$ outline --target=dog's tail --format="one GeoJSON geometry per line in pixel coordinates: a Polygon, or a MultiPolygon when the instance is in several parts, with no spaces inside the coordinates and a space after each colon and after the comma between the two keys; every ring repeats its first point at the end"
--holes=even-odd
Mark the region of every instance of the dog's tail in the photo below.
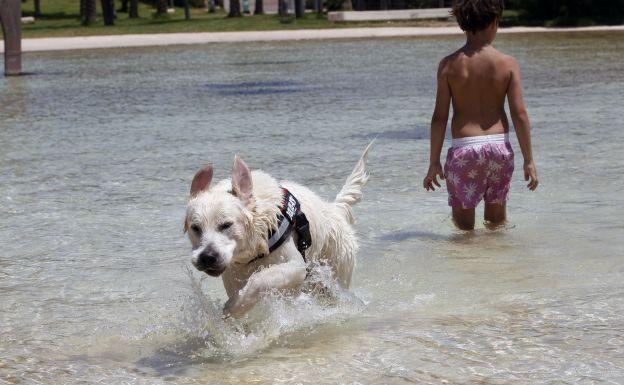
{"type": "Polygon", "coordinates": [[[362,195],[362,188],[369,179],[369,174],[366,168],[369,152],[375,140],[373,140],[367,147],[350,175],[346,180],[344,185],[336,197],[334,203],[343,213],[349,223],[354,223],[355,221],[352,210],[353,205],[361,201],[362,195]]]}

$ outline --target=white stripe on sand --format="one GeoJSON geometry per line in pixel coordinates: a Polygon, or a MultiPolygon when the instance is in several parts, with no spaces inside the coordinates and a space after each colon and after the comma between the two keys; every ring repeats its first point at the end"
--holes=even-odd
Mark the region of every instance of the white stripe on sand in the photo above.
{"type": "MultiPolygon", "coordinates": [[[[156,46],[195,44],[240,42],[316,40],[325,39],[352,39],[406,37],[456,35],[464,33],[457,27],[382,27],[378,28],[348,28],[305,30],[243,32],[214,32],[192,33],[146,34],[100,36],[43,38],[23,39],[22,48],[24,52],[62,50],[108,48],[156,46]]],[[[510,28],[500,28],[499,33],[558,33],[567,32],[624,31],[624,26],[608,26],[573,28],[514,27],[510,28]]],[[[4,45],[0,43],[0,52],[4,52],[4,45]]]]}

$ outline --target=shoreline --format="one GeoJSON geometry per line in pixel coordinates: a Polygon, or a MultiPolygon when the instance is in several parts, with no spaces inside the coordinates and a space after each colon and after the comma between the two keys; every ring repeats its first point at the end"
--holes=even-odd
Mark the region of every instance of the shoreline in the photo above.
{"type": "MultiPolygon", "coordinates": [[[[31,38],[22,40],[22,52],[33,52],[67,50],[161,46],[221,43],[293,41],[347,39],[419,37],[457,35],[462,35],[463,31],[457,27],[375,27],[373,28],[352,28],[316,29],[261,31],[225,32],[172,33],[154,34],[109,35],[73,37],[31,38]]],[[[564,28],[529,27],[521,27],[499,28],[499,34],[561,33],[578,32],[607,32],[624,31],[624,25],[613,26],[578,27],[564,28]]],[[[0,53],[4,52],[4,44],[0,44],[0,53]]]]}

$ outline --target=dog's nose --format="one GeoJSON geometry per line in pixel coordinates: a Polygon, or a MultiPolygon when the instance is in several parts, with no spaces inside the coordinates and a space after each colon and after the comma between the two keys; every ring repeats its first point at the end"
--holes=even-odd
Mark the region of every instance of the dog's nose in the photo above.
{"type": "Polygon", "coordinates": [[[212,250],[205,250],[197,257],[197,267],[202,270],[209,268],[213,268],[217,265],[218,261],[218,255],[212,250]]]}

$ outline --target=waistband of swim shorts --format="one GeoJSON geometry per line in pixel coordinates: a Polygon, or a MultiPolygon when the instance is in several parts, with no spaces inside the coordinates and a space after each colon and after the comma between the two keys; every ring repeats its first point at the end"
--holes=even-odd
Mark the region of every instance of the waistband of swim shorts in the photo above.
{"type": "Polygon", "coordinates": [[[455,148],[470,146],[484,145],[490,143],[496,144],[497,143],[503,144],[509,142],[509,133],[504,134],[486,135],[480,136],[476,136],[460,138],[452,138],[452,147],[455,148]]]}

